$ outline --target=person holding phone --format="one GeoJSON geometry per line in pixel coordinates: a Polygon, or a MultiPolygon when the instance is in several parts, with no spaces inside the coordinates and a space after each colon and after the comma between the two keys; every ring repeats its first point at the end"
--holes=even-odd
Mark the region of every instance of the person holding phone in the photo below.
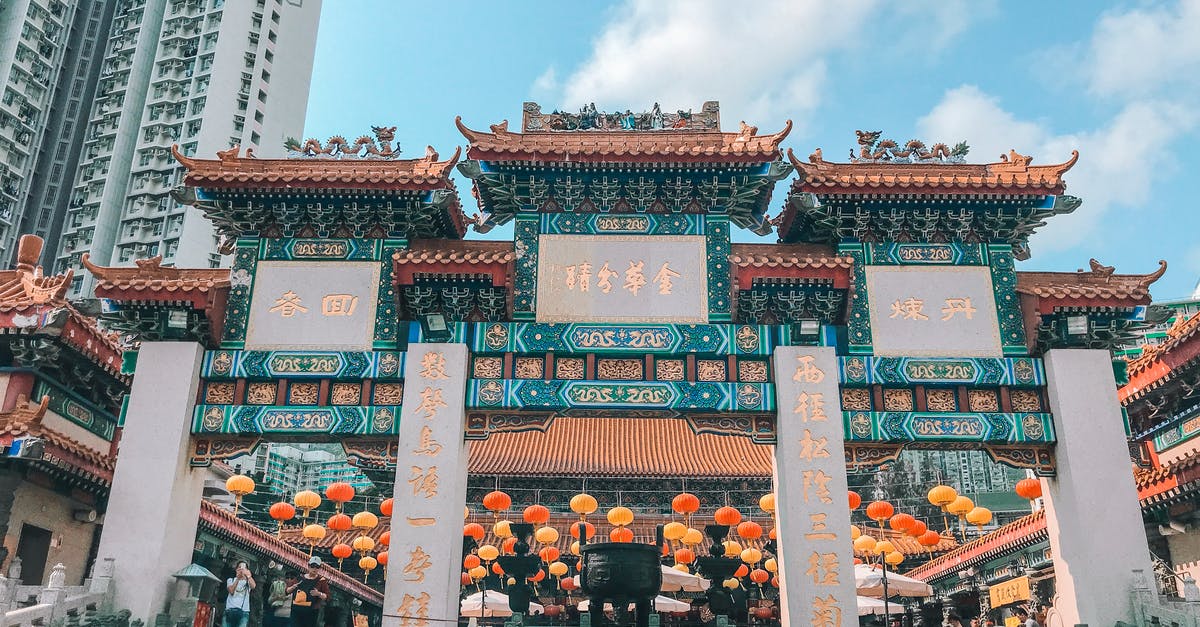
{"type": "Polygon", "coordinates": [[[227,580],[227,594],[223,622],[224,627],[247,627],[250,615],[250,595],[256,584],[246,561],[238,561],[235,568],[235,576],[227,580]]]}

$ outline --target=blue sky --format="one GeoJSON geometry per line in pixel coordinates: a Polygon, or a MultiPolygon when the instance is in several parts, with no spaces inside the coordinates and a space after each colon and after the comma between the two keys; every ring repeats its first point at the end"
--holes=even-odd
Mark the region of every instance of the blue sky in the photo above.
{"type": "MultiPolygon", "coordinates": [[[[394,0],[325,0],[319,33],[305,137],[358,136],[374,125],[397,125],[397,138],[408,156],[419,157],[430,144],[446,157],[465,141],[452,123],[458,114],[469,127],[482,129],[505,118],[517,124],[523,100],[536,100],[547,110],[595,102],[598,108],[645,110],[658,101],[664,110],[698,108],[704,100],[720,100],[724,128],[735,130],[740,119],[773,133],[791,118],[797,127],[783,144],[803,156],[820,146],[828,160],[842,160],[855,145],[854,129],[882,130],[887,138],[970,143],[969,162],[993,162],[1011,147],[1041,163],[1059,163],[1080,149],[1081,160],[1067,176],[1068,192],[1085,200],[1075,214],[1057,217],[1032,240],[1033,256],[1021,269],[1075,270],[1093,257],[1126,273],[1149,273],[1163,257],[1171,267],[1153,289],[1156,300],[1188,297],[1200,275],[1200,243],[1196,239],[1199,152],[1195,149],[1200,113],[1200,0],[1145,2],[940,0],[932,2],[758,0],[754,2],[679,0],[468,2],[402,2],[394,0]]],[[[459,190],[468,214],[475,212],[466,180],[459,178],[459,190]]],[[[772,216],[782,208],[783,185],[772,200],[772,216]]],[[[775,241],[741,232],[737,241],[775,241]]]]}

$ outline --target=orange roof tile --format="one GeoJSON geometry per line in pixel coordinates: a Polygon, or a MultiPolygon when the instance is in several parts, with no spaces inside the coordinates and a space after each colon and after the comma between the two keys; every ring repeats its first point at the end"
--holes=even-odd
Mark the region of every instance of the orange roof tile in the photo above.
{"type": "Polygon", "coordinates": [[[593,130],[579,131],[509,132],[507,120],[490,127],[492,132],[475,131],[465,126],[457,116],[456,125],[469,142],[467,156],[472,159],[497,161],[586,162],[614,162],[655,160],[681,163],[730,162],[760,163],[781,157],[779,145],[793,127],[790,119],[779,133],[758,136],[757,128],[742,123],[740,131],[735,133],[701,130],[652,130],[618,131],[593,130]]]}
{"type": "Polygon", "coordinates": [[[446,240],[413,240],[408,249],[394,253],[393,259],[397,265],[442,266],[455,266],[461,264],[477,265],[488,264],[507,264],[516,259],[512,241],[468,241],[446,240]]]}
{"type": "Polygon", "coordinates": [[[953,550],[905,573],[908,576],[928,581],[951,571],[955,572],[974,562],[990,558],[1010,550],[1031,544],[1046,538],[1047,525],[1043,509],[1000,527],[994,531],[964,544],[953,550]]]}
{"type": "Polygon", "coordinates": [[[731,244],[730,262],[737,267],[772,268],[834,268],[849,269],[853,267],[853,258],[849,256],[839,256],[830,247],[813,244],[731,244]]]}
{"type": "Polygon", "coordinates": [[[106,453],[100,452],[70,437],[44,426],[42,422],[49,405],[50,396],[44,396],[38,405],[33,404],[26,396],[20,395],[12,409],[0,413],[0,437],[6,444],[11,442],[13,438],[25,436],[36,436],[55,449],[54,453],[58,454],[84,471],[93,474],[106,484],[111,483],[115,462],[114,458],[106,453]]]}
{"type": "Polygon", "coordinates": [[[402,160],[398,159],[342,159],[317,157],[286,159],[256,159],[249,150],[244,157],[238,155],[238,147],[217,153],[218,159],[206,160],[187,157],[180,153],[177,146],[172,146],[172,154],[188,171],[185,180],[186,185],[204,188],[336,188],[391,190],[423,190],[444,189],[452,186],[449,176],[461,153],[459,147],[448,161],[438,161],[439,154],[430,147],[423,158],[402,160]]]}
{"type": "Polygon", "coordinates": [[[162,255],[146,259],[134,260],[135,267],[109,267],[99,266],[91,262],[86,252],[81,259],[83,265],[96,279],[95,293],[99,297],[119,300],[172,301],[189,301],[196,309],[203,309],[210,300],[212,292],[226,290],[230,288],[230,272],[229,268],[203,269],[183,269],[162,265],[162,255]]]}
{"type": "Polygon", "coordinates": [[[1084,299],[1131,300],[1141,304],[1148,304],[1150,300],[1149,286],[1159,279],[1165,273],[1167,266],[1166,261],[1159,261],[1159,269],[1149,274],[1114,274],[1114,268],[1102,265],[1094,259],[1090,259],[1090,271],[1062,272],[1018,272],[1017,292],[1050,299],[1084,299]]]}
{"type": "Polygon", "coordinates": [[[1143,507],[1149,506],[1169,498],[1179,493],[1182,489],[1200,479],[1200,451],[1193,450],[1168,464],[1144,470],[1135,470],[1135,484],[1143,507]]]}
{"type": "Polygon", "coordinates": [[[596,418],[558,417],[545,432],[492,433],[487,440],[471,442],[469,469],[472,474],[505,475],[676,477],[767,477],[772,475],[772,447],[752,443],[749,438],[692,433],[685,421],[677,419],[596,418]]]}
{"type": "Polygon", "coordinates": [[[792,188],[796,191],[845,194],[914,193],[961,194],[1060,194],[1066,188],[1061,176],[1077,162],[1079,151],[1073,151],[1071,159],[1061,165],[1030,166],[1030,157],[1020,155],[1013,151],[1000,162],[987,164],[967,164],[936,162],[906,163],[875,162],[867,163],[836,163],[824,161],[819,149],[810,156],[808,162],[800,161],[789,148],[787,156],[800,175],[792,188]]]}
{"type": "Polygon", "coordinates": [[[1194,340],[1200,327],[1200,312],[1188,318],[1179,320],[1168,330],[1166,339],[1159,344],[1145,346],[1141,355],[1127,363],[1128,383],[1118,389],[1118,398],[1124,405],[1140,397],[1150,390],[1164,384],[1171,379],[1173,372],[1194,362],[1200,355],[1200,344],[1194,340]]]}

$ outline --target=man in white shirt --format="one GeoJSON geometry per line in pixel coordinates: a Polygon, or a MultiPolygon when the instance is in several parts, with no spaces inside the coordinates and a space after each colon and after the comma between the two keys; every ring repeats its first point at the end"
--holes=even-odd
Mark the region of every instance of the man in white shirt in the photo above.
{"type": "Polygon", "coordinates": [[[226,599],[223,621],[224,627],[247,627],[250,615],[250,595],[256,584],[246,562],[240,561],[236,564],[235,577],[227,580],[227,587],[228,595],[226,599]]]}

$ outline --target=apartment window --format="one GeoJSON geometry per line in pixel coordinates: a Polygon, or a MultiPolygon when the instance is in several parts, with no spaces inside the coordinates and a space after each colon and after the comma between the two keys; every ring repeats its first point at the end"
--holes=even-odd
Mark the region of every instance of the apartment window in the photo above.
{"type": "Polygon", "coordinates": [[[261,123],[264,121],[264,116],[261,110],[256,110],[255,113],[254,117],[256,122],[261,123]]]}
{"type": "Polygon", "coordinates": [[[264,69],[261,73],[262,81],[265,83],[269,83],[270,79],[270,73],[265,70],[264,69]]]}
{"type": "Polygon", "coordinates": [[[151,154],[148,152],[144,152],[139,159],[139,166],[148,166],[151,160],[151,154]]]}
{"type": "Polygon", "coordinates": [[[276,34],[273,30],[269,30],[268,33],[268,40],[271,42],[276,42],[277,38],[276,34]]]}
{"type": "Polygon", "coordinates": [[[261,90],[259,90],[258,95],[258,100],[261,102],[265,102],[267,98],[267,95],[265,91],[261,90]]]}
{"type": "Polygon", "coordinates": [[[280,16],[278,12],[272,11],[271,20],[273,23],[278,24],[280,19],[280,16]]]}
{"type": "Polygon", "coordinates": [[[73,81],[72,88],[72,97],[81,97],[84,86],[84,80],[78,79],[73,81]]]}
{"type": "Polygon", "coordinates": [[[233,130],[239,133],[244,130],[244,122],[240,121],[235,121],[233,125],[233,130]]]}
{"type": "Polygon", "coordinates": [[[143,133],[143,141],[148,142],[153,141],[157,135],[155,128],[146,128],[143,133]]]}
{"type": "Polygon", "coordinates": [[[260,135],[256,132],[251,132],[251,143],[255,145],[259,145],[261,143],[261,139],[260,135]]]}

